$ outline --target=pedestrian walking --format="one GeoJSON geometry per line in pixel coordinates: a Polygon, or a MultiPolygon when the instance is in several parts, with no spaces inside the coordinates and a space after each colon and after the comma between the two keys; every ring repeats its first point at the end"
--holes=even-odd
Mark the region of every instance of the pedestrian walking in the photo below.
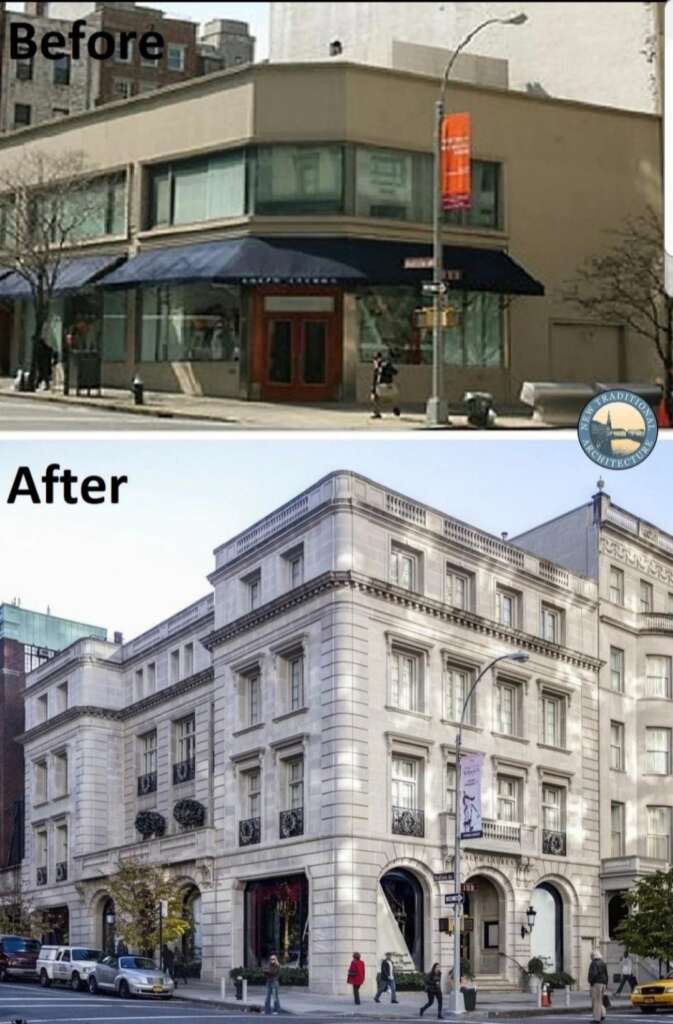
{"type": "Polygon", "coordinates": [[[273,1014],[276,1015],[281,1012],[281,1008],[279,998],[279,988],[280,964],[276,955],[272,954],[269,959],[269,962],[265,970],[266,982],[265,1014],[271,1014],[271,1002],[273,996],[274,1005],[273,1014]]]}
{"type": "Polygon", "coordinates": [[[394,966],[392,960],[392,953],[388,951],[382,961],[380,971],[377,977],[377,994],[374,1001],[378,1003],[382,994],[390,988],[391,996],[391,1003],[397,1003],[396,990],[396,984],[394,970],[394,966]]]}
{"type": "Polygon", "coordinates": [[[43,383],[45,391],[50,389],[53,366],[56,360],[56,354],[49,344],[40,336],[36,342],[36,379],[35,386],[37,391],[43,383]]]}
{"type": "Polygon", "coordinates": [[[355,1005],[360,1005],[360,988],[364,982],[365,978],[365,964],[359,952],[354,952],[352,956],[352,960],[348,970],[347,983],[352,986],[355,1005]]]}
{"type": "Polygon", "coordinates": [[[588,972],[588,983],[591,991],[592,1011],[594,1024],[600,1024],[606,1017],[606,1006],[609,1002],[606,992],[608,981],[607,967],[599,951],[594,951],[591,955],[591,961],[588,972]]]}
{"type": "Polygon", "coordinates": [[[443,1002],[441,988],[441,972],[438,963],[434,963],[430,971],[426,976],[425,989],[427,996],[427,1002],[420,1008],[419,1015],[422,1017],[425,1011],[431,1007],[436,1000],[437,1004],[437,1013],[438,1019],[442,1019],[442,1008],[443,1002]]]}
{"type": "Polygon", "coordinates": [[[637,984],[637,980],[634,973],[633,965],[633,961],[627,950],[625,950],[620,964],[620,982],[615,994],[620,995],[625,984],[628,982],[631,993],[637,984]]]}
{"type": "Polygon", "coordinates": [[[394,364],[391,353],[385,359],[381,351],[374,355],[371,397],[373,409],[371,418],[378,419],[382,418],[382,405],[393,403],[393,412],[395,416],[400,416],[400,407],[396,404],[399,392],[395,380],[398,371],[394,364]]]}

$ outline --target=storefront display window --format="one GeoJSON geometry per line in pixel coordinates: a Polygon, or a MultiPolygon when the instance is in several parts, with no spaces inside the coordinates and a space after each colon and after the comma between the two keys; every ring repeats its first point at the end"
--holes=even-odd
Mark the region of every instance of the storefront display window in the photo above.
{"type": "Polygon", "coordinates": [[[450,300],[458,315],[458,324],[445,332],[444,360],[446,365],[469,367],[498,367],[504,364],[502,297],[491,293],[451,293],[450,300]]]}
{"type": "Polygon", "coordinates": [[[188,284],[142,289],[142,319],[140,356],[141,362],[186,361],[223,361],[238,362],[240,355],[240,289],[235,286],[219,286],[188,284]]]}
{"type": "Polygon", "coordinates": [[[126,333],[128,294],[124,291],[111,291],[104,291],[103,304],[102,355],[104,361],[124,361],[126,357],[126,333]]]}
{"type": "Polygon", "coordinates": [[[271,953],[277,954],[282,966],[293,968],[308,966],[308,881],[304,875],[293,875],[288,877],[257,880],[247,883],[245,893],[245,967],[265,966],[271,953]]]}
{"type": "Polygon", "coordinates": [[[414,310],[423,305],[419,289],[414,287],[374,286],[359,289],[357,297],[359,328],[359,349],[361,362],[371,363],[376,352],[390,353],[396,365],[413,365],[430,364],[432,360],[432,339],[430,331],[416,327],[414,323],[414,310]]]}

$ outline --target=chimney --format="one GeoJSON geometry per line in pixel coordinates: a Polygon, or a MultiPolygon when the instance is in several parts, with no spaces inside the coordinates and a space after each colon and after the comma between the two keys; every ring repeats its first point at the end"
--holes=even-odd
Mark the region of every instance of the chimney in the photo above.
{"type": "Polygon", "coordinates": [[[113,642],[118,645],[123,645],[123,633],[115,630],[113,637],[113,642]]]}

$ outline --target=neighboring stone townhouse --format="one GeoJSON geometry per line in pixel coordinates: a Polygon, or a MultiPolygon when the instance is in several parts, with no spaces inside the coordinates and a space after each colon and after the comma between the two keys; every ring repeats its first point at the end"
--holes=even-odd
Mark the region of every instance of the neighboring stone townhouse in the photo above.
{"type": "Polygon", "coordinates": [[[390,948],[408,968],[451,963],[451,936],[439,928],[448,913],[442,896],[454,886],[434,877],[450,868],[455,790],[454,751],[457,709],[475,673],[500,654],[522,650],[530,656],[526,664],[503,663],[480,683],[468,714],[464,748],[485,753],[484,838],[465,842],[463,869],[466,891],[464,949],[483,987],[517,985],[519,968],[535,953],[582,979],[589,949],[601,939],[599,887],[598,701],[596,643],[596,583],[352,473],[337,471],[216,550],[211,594],[127,645],[80,641],[31,674],[26,693],[27,854],[22,885],[31,899],[52,911],[55,935],[110,948],[116,923],[107,883],[120,857],[133,854],[167,866],[194,922],[183,951],[212,980],[236,966],[262,964],[275,947],[287,965],[307,967],[314,992],[343,991],[347,958],[358,947],[369,965],[390,948]],[[60,711],[48,702],[68,680],[68,708],[60,711]],[[521,931],[531,902],[538,911],[532,935],[521,931]],[[37,718],[45,695],[51,711],[46,722],[37,718]]]}

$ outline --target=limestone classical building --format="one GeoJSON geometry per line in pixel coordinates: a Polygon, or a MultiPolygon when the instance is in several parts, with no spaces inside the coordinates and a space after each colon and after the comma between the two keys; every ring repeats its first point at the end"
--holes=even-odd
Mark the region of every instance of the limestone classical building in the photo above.
{"type": "MultiPolygon", "coordinates": [[[[671,786],[673,717],[673,536],[614,504],[601,488],[591,502],[516,538],[514,542],[594,579],[598,588],[598,655],[602,664],[599,677],[601,812],[601,902],[602,930],[609,959],[617,961],[621,952],[615,931],[625,912],[623,894],[642,876],[671,865],[673,794],[671,786]]],[[[648,972],[648,964],[640,963],[641,972],[648,972]]]]}
{"type": "Polygon", "coordinates": [[[351,950],[359,947],[369,965],[391,948],[408,968],[452,961],[443,895],[455,886],[435,877],[450,869],[455,792],[454,748],[459,710],[475,673],[500,654],[521,650],[530,656],[525,664],[504,663],[481,680],[468,711],[464,746],[485,755],[484,837],[465,842],[466,923],[463,948],[483,986],[518,984],[519,968],[534,953],[581,979],[590,948],[602,939],[599,866],[599,704],[595,582],[354,474],[337,471],[216,550],[211,594],[126,645],[82,639],[31,674],[26,691],[26,844],[22,884],[32,900],[59,913],[73,940],[109,947],[115,920],[107,886],[120,857],[132,854],[167,865],[194,921],[184,952],[212,979],[236,966],[261,964],[275,947],[290,965],[307,967],[314,991],[341,991],[351,950]],[[529,904],[539,912],[531,935],[525,929],[529,904]],[[67,684],[67,707],[57,703],[67,684]]]}

